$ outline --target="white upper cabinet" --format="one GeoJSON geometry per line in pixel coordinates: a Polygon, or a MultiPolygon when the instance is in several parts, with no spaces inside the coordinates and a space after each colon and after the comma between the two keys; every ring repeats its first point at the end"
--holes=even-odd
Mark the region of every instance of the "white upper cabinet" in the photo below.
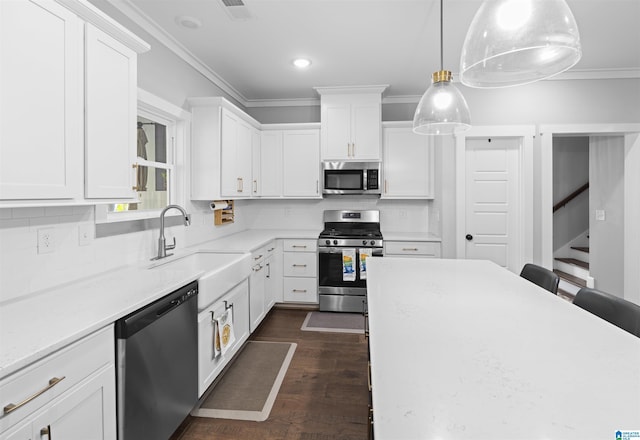
{"type": "Polygon", "coordinates": [[[433,137],[415,134],[412,130],[411,123],[385,123],[383,149],[383,171],[384,181],[382,198],[409,199],[433,199],[434,177],[434,152],[433,137]]]}
{"type": "Polygon", "coordinates": [[[310,129],[306,130],[292,130],[283,132],[283,197],[309,198],[321,198],[320,183],[320,132],[316,129],[310,129]]]}
{"type": "Polygon", "coordinates": [[[358,89],[346,88],[315,88],[321,96],[321,130],[322,160],[359,160],[376,161],[381,159],[381,94],[385,87],[367,87],[358,89]]]}
{"type": "Polygon", "coordinates": [[[86,203],[88,199],[129,199],[134,197],[132,164],[135,156],[136,84],[136,55],[149,49],[148,45],[86,1],[74,0],[25,0],[21,1],[0,1],[0,132],[0,206],[35,206],[47,204],[63,204],[86,203]]]}
{"type": "Polygon", "coordinates": [[[252,189],[252,127],[237,115],[223,107],[222,112],[221,135],[221,167],[220,171],[221,187],[221,197],[241,198],[251,197],[252,189]]]}
{"type": "Polygon", "coordinates": [[[256,151],[260,124],[232,103],[220,97],[189,98],[192,109],[191,187],[191,199],[196,200],[213,200],[221,198],[250,198],[257,184],[256,195],[260,190],[260,182],[252,182],[252,158],[256,151]]]}
{"type": "Polygon", "coordinates": [[[53,1],[39,0],[0,1],[0,144],[0,199],[72,199],[82,194],[82,114],[81,61],[82,35],[81,22],[75,14],[53,1]]]}
{"type": "Polygon", "coordinates": [[[136,156],[137,79],[137,53],[93,25],[87,24],[85,40],[85,107],[86,111],[85,122],[85,161],[86,167],[85,194],[86,198],[110,198],[123,199],[136,197],[134,164],[136,156]]]}
{"type": "MultiPolygon", "coordinates": [[[[282,194],[282,170],[283,166],[282,159],[282,139],[283,135],[281,130],[276,130],[272,131],[261,131],[260,153],[258,166],[254,165],[254,171],[257,167],[260,173],[258,178],[254,175],[255,184],[259,191],[259,196],[266,197],[280,197],[282,194]]],[[[254,161],[258,158],[254,155],[254,161]]]]}

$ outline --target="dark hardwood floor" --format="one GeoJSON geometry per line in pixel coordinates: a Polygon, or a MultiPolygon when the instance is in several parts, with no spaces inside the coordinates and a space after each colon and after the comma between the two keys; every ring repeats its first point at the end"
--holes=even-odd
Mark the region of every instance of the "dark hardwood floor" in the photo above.
{"type": "Polygon", "coordinates": [[[250,340],[293,342],[298,344],[295,353],[269,417],[265,422],[258,422],[188,417],[170,440],[238,440],[242,439],[315,440],[367,440],[368,395],[367,388],[367,345],[363,335],[342,333],[328,333],[300,331],[308,310],[273,309],[260,326],[251,336],[250,340]]]}

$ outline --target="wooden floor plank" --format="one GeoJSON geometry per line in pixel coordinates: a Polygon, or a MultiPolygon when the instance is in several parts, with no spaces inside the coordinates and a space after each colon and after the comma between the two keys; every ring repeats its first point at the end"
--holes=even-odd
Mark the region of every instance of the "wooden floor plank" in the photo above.
{"type": "Polygon", "coordinates": [[[249,340],[294,342],[298,345],[269,417],[265,422],[258,422],[188,417],[170,440],[241,440],[245,439],[278,440],[362,440],[367,438],[368,395],[367,388],[367,347],[364,335],[343,333],[326,333],[300,330],[308,310],[273,309],[249,340]]]}

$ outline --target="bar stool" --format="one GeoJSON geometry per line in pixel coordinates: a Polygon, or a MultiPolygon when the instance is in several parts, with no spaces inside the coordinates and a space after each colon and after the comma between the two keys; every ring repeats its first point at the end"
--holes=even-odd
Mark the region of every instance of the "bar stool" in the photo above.
{"type": "Polygon", "coordinates": [[[640,338],[640,306],[631,302],[605,292],[590,288],[584,287],[579,290],[573,302],[576,305],[630,333],[640,338]]]}
{"type": "Polygon", "coordinates": [[[555,273],[543,267],[530,263],[528,263],[523,266],[520,276],[547,290],[552,293],[557,294],[559,282],[559,276],[555,273]]]}

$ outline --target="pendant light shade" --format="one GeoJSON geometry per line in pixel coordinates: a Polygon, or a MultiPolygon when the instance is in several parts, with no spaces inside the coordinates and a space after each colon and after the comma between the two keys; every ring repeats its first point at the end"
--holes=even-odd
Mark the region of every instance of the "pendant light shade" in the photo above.
{"type": "Polygon", "coordinates": [[[451,81],[451,71],[442,71],[433,73],[433,82],[421,98],[415,113],[413,123],[413,131],[418,134],[433,135],[442,135],[451,134],[471,128],[469,109],[463,96],[451,81]]]}
{"type": "Polygon", "coordinates": [[[451,82],[451,72],[443,69],[443,0],[440,0],[440,52],[441,70],[433,73],[431,85],[421,98],[415,112],[413,122],[413,131],[418,134],[431,135],[450,135],[470,128],[470,117],[468,105],[462,94],[451,82]]]}
{"type": "Polygon", "coordinates": [[[471,87],[490,88],[526,84],[558,74],[572,67],[580,60],[582,53],[578,28],[572,13],[564,0],[484,0],[470,25],[462,50],[460,64],[461,83],[471,87]]]}

